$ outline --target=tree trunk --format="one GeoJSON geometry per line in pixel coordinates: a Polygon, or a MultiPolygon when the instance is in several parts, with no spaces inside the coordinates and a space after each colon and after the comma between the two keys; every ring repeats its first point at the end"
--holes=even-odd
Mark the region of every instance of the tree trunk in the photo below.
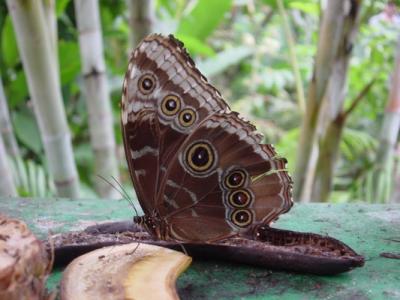
{"type": "Polygon", "coordinates": [[[31,97],[33,101],[35,113],[38,121],[49,166],[50,172],[54,180],[58,195],[68,197],[74,198],[78,197],[79,189],[79,180],[74,159],[72,148],[71,138],[64,109],[57,68],[52,58],[54,54],[52,50],[51,41],[48,36],[48,32],[41,1],[29,0],[7,0],[7,4],[11,15],[16,35],[17,42],[26,74],[31,97]]]}
{"type": "Polygon", "coordinates": [[[391,188],[395,174],[393,174],[394,154],[400,128],[400,35],[399,37],[396,49],[396,59],[394,71],[391,82],[389,96],[389,100],[385,112],[383,123],[379,140],[379,149],[378,147],[375,163],[377,169],[374,175],[374,180],[373,185],[374,189],[374,199],[381,202],[390,200],[391,188]],[[390,180],[382,180],[386,176],[390,180]],[[387,175],[389,172],[390,176],[387,175]]]}
{"type": "Polygon", "coordinates": [[[154,20],[154,0],[127,0],[129,9],[129,21],[131,36],[131,44],[132,48],[136,47],[141,40],[147,35],[151,33],[154,20]]]}
{"type": "MultiPolygon", "coordinates": [[[[79,40],[83,73],[86,95],[86,99],[89,115],[89,124],[92,148],[95,156],[95,174],[105,178],[118,177],[118,166],[116,156],[116,148],[113,127],[113,120],[106,74],[106,70],[104,58],[98,2],[97,0],[74,0],[75,11],[79,35],[79,40]]],[[[116,198],[118,195],[116,190],[107,182],[97,176],[94,178],[96,191],[101,197],[110,198],[116,198]]]]}
{"type": "Polygon", "coordinates": [[[9,167],[8,157],[3,141],[2,136],[0,136],[0,196],[17,196],[16,189],[13,180],[12,172],[10,166],[9,167]]]}
{"type": "Polygon", "coordinates": [[[309,201],[311,197],[312,187],[315,169],[317,163],[319,151],[318,141],[320,112],[333,69],[335,59],[337,55],[343,32],[345,23],[345,19],[351,12],[352,5],[359,2],[352,0],[328,0],[324,10],[320,30],[318,47],[314,65],[314,69],[308,92],[308,99],[305,113],[302,124],[300,138],[299,148],[297,154],[296,167],[294,177],[294,199],[300,201],[309,201]]]}
{"type": "Polygon", "coordinates": [[[362,0],[357,1],[349,1],[350,6],[348,12],[342,20],[344,24],[340,37],[339,47],[337,49],[333,63],[332,71],[320,113],[319,126],[318,124],[319,153],[313,183],[311,201],[327,201],[331,191],[336,161],[338,156],[341,136],[346,120],[347,114],[343,114],[343,104],[347,93],[346,88],[349,61],[351,57],[353,46],[359,27],[359,14],[362,0]]]}
{"type": "Polygon", "coordinates": [[[8,106],[1,79],[0,80],[0,127],[1,135],[3,140],[6,151],[11,158],[16,159],[20,157],[20,154],[18,144],[17,144],[12,125],[10,118],[8,106]]]}

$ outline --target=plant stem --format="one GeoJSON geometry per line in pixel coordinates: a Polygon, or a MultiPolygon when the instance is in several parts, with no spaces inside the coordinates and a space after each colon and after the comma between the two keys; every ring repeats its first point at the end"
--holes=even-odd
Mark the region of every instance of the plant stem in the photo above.
{"type": "Polygon", "coordinates": [[[302,124],[300,138],[299,148],[297,154],[296,165],[294,177],[294,199],[300,201],[309,201],[311,196],[311,192],[316,156],[318,153],[318,137],[317,133],[319,116],[325,93],[328,86],[329,78],[332,72],[333,63],[340,40],[340,35],[343,29],[344,7],[344,0],[329,0],[322,19],[320,30],[318,46],[313,73],[309,87],[307,105],[302,124]]]}
{"type": "Polygon", "coordinates": [[[152,32],[152,28],[154,21],[154,0],[127,0],[129,9],[129,21],[131,36],[131,44],[134,49],[144,37],[152,32]]]}
{"type": "Polygon", "coordinates": [[[343,113],[343,117],[346,119],[358,105],[363,98],[367,95],[369,91],[372,87],[374,84],[376,80],[376,78],[372,78],[370,82],[367,83],[359,93],[351,102],[351,104],[347,110],[343,113]]]}
{"type": "Polygon", "coordinates": [[[15,185],[13,181],[12,172],[10,167],[9,165],[8,158],[1,134],[0,137],[0,196],[17,196],[15,185]]]}
{"type": "MultiPolygon", "coordinates": [[[[392,174],[394,153],[400,129],[400,36],[399,36],[396,49],[396,61],[389,94],[389,99],[387,105],[381,130],[379,146],[377,151],[375,163],[378,167],[375,172],[373,179],[374,195],[377,200],[382,199],[383,195],[379,191],[387,190],[387,186],[391,186],[393,176],[390,176],[390,181],[381,179],[387,174],[396,175],[392,174]]],[[[384,199],[387,201],[390,199],[384,199]]]]}
{"type": "Polygon", "coordinates": [[[55,64],[57,68],[57,72],[59,73],[59,66],[58,61],[59,63],[58,54],[58,33],[57,18],[55,6],[55,0],[43,0],[43,4],[44,14],[46,19],[49,37],[51,38],[51,44],[54,56],[55,64]]]}
{"type": "Polygon", "coordinates": [[[296,54],[295,43],[286,10],[281,0],[277,0],[279,12],[282,18],[285,34],[289,49],[289,56],[291,63],[292,70],[294,74],[295,78],[296,88],[298,103],[301,113],[304,114],[305,110],[305,95],[301,76],[296,54]]]}
{"type": "Polygon", "coordinates": [[[19,149],[14,133],[12,125],[10,118],[8,106],[1,79],[0,80],[0,129],[6,151],[11,158],[16,159],[20,157],[20,153],[19,149]]]}
{"type": "Polygon", "coordinates": [[[106,70],[103,51],[99,9],[97,0],[74,0],[75,11],[79,33],[79,39],[80,49],[86,96],[86,101],[89,113],[89,124],[92,148],[95,156],[95,175],[100,175],[94,177],[96,191],[101,196],[105,198],[115,198],[119,195],[116,190],[99,176],[107,178],[118,178],[119,174],[116,156],[116,151],[115,138],[113,128],[113,120],[106,74],[106,70]]]}
{"type": "Polygon", "coordinates": [[[7,0],[7,3],[14,27],[18,46],[27,78],[29,89],[34,106],[34,110],[38,121],[51,175],[54,180],[58,195],[62,196],[74,198],[78,197],[79,185],[79,180],[74,159],[70,134],[66,118],[58,76],[57,67],[54,62],[54,55],[46,26],[43,8],[41,1],[27,0],[7,0]]]}
{"type": "MultiPolygon", "coordinates": [[[[319,118],[318,127],[319,153],[313,180],[311,200],[316,201],[328,201],[329,196],[332,189],[332,185],[335,167],[338,156],[341,137],[347,116],[343,111],[343,105],[347,93],[346,88],[348,69],[353,47],[358,30],[358,24],[359,14],[361,7],[361,0],[349,2],[350,7],[347,12],[343,14],[341,20],[343,29],[340,34],[339,44],[332,65],[332,71],[330,75],[327,89],[324,96],[319,118]]],[[[361,92],[355,100],[347,113],[350,113],[365,95],[374,82],[371,82],[361,92]]]]}

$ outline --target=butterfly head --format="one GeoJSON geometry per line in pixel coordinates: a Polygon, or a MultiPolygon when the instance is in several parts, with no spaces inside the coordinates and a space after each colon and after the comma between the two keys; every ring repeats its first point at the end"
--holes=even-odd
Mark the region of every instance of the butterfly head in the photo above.
{"type": "Polygon", "coordinates": [[[163,232],[162,228],[163,228],[161,219],[160,218],[157,213],[154,213],[150,216],[146,215],[142,216],[136,216],[133,218],[133,222],[144,228],[149,234],[158,239],[164,239],[163,236],[162,232],[163,232]]]}

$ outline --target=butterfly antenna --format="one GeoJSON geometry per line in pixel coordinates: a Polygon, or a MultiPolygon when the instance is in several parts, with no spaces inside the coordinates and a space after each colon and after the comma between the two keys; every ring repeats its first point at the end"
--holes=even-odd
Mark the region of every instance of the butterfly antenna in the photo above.
{"type": "MultiPolygon", "coordinates": [[[[122,189],[122,191],[119,189],[111,182],[101,175],[96,175],[100,178],[106,182],[116,190],[122,197],[124,199],[131,205],[134,210],[137,215],[137,211],[132,201],[128,195],[125,190],[122,189]]],[[[119,187],[121,187],[121,184],[113,177],[112,177],[118,184],[119,187]]]]}
{"type": "Polygon", "coordinates": [[[186,250],[186,249],[183,244],[183,243],[178,242],[178,244],[181,248],[184,254],[188,256],[189,256],[187,251],[186,250]]]}
{"type": "MultiPolygon", "coordinates": [[[[129,196],[129,195],[120,182],[113,176],[112,177],[112,178],[114,181],[119,187],[122,191],[125,196],[124,198],[128,201],[134,210],[137,217],[138,216],[139,216],[138,212],[132,200],[129,196]]],[[[122,196],[122,193],[121,194],[122,196]]]]}
{"type": "MultiPolygon", "coordinates": [[[[96,175],[100,178],[106,182],[116,190],[122,197],[124,199],[132,206],[137,217],[139,215],[137,210],[132,200],[129,196],[129,195],[123,187],[121,183],[113,176],[111,176],[111,177],[117,185],[119,188],[119,189],[111,182],[101,175],[96,175]]],[[[134,254],[137,250],[139,247],[141,243],[140,241],[137,241],[137,245],[132,251],[132,252],[128,254],[134,254]]],[[[110,249],[110,252],[115,246],[117,245],[113,245],[110,249]]]]}
{"type": "Polygon", "coordinates": [[[107,179],[103,176],[98,174],[96,176],[98,177],[107,183],[119,193],[122,197],[123,198],[125,199],[125,195],[112,183],[107,179]]]}
{"type": "Polygon", "coordinates": [[[137,246],[132,250],[133,251],[127,254],[133,255],[137,250],[141,243],[140,241],[137,241],[137,246]]]}

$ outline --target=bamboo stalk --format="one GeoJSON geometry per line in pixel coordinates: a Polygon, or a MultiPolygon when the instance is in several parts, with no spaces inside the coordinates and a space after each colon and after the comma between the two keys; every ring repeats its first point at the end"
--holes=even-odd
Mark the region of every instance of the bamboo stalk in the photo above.
{"type": "Polygon", "coordinates": [[[0,196],[17,196],[16,188],[14,183],[11,169],[9,165],[8,158],[5,147],[3,141],[1,134],[0,137],[0,196]]]}
{"type": "Polygon", "coordinates": [[[66,118],[59,81],[57,74],[57,68],[54,63],[51,42],[49,38],[44,15],[43,8],[41,1],[29,0],[7,0],[7,3],[14,27],[17,41],[28,83],[29,89],[34,106],[34,110],[38,121],[51,175],[54,180],[58,195],[62,196],[74,198],[78,197],[79,185],[79,180],[74,159],[72,148],[71,138],[66,118]]]}
{"type": "Polygon", "coordinates": [[[57,17],[55,7],[55,0],[43,0],[43,4],[45,19],[46,17],[47,27],[49,31],[49,35],[51,39],[51,44],[56,54],[57,54],[57,50],[56,52],[57,47],[58,35],[57,17]]]}
{"type": "Polygon", "coordinates": [[[289,49],[289,56],[291,63],[292,70],[294,74],[295,78],[297,98],[299,107],[302,114],[304,114],[305,110],[305,95],[302,80],[298,63],[297,58],[295,47],[295,42],[290,25],[289,19],[287,13],[283,4],[281,0],[277,0],[279,12],[283,20],[285,34],[289,49]]]}
{"type": "Polygon", "coordinates": [[[131,44],[134,49],[144,37],[152,32],[152,28],[154,21],[154,0],[127,0],[129,9],[129,21],[131,36],[131,44]]]}
{"type": "Polygon", "coordinates": [[[314,67],[314,70],[309,87],[306,111],[304,115],[301,128],[299,148],[297,152],[296,166],[294,177],[294,199],[303,202],[310,200],[312,184],[316,159],[315,155],[318,155],[318,123],[320,111],[325,93],[328,86],[329,79],[332,72],[333,63],[340,41],[340,36],[343,29],[343,20],[345,13],[345,2],[349,0],[329,0],[322,19],[320,30],[318,46],[314,67]]]}
{"type": "Polygon", "coordinates": [[[108,178],[113,177],[118,178],[119,174],[116,156],[116,151],[115,138],[113,128],[113,120],[106,74],[106,69],[103,52],[99,9],[97,0],[74,0],[75,11],[79,33],[79,39],[82,67],[82,73],[84,77],[84,81],[87,105],[89,114],[89,124],[92,148],[95,156],[95,175],[99,175],[94,177],[96,191],[101,196],[107,198],[117,198],[119,193],[109,184],[100,177],[108,178]]]}
{"type": "Polygon", "coordinates": [[[53,52],[55,64],[57,68],[58,75],[57,78],[59,78],[59,69],[58,48],[58,31],[57,18],[55,4],[55,0],[43,0],[43,4],[44,14],[46,19],[48,31],[48,33],[51,39],[51,44],[53,52]]]}
{"type": "MultiPolygon", "coordinates": [[[[400,36],[399,36],[396,49],[396,59],[394,71],[390,87],[389,98],[385,112],[379,140],[379,147],[376,156],[375,163],[378,167],[374,175],[373,180],[374,193],[375,199],[379,200],[383,196],[378,192],[386,188],[382,185],[392,184],[392,182],[383,181],[382,179],[390,168],[392,168],[394,153],[400,130],[400,36]]],[[[394,173],[392,177],[396,177],[394,173]]]]}
{"type": "Polygon", "coordinates": [[[6,151],[11,158],[15,159],[20,157],[20,153],[19,149],[14,133],[11,121],[10,119],[9,110],[1,79],[0,80],[0,125],[1,135],[3,139],[6,151]]]}
{"type": "Polygon", "coordinates": [[[328,201],[329,196],[332,188],[335,167],[339,152],[340,141],[346,120],[348,115],[365,95],[374,82],[372,81],[360,92],[360,96],[356,98],[347,112],[343,112],[343,105],[347,93],[346,86],[349,63],[355,38],[358,32],[359,18],[362,0],[347,3],[351,6],[343,16],[343,29],[340,35],[340,40],[332,67],[332,71],[329,78],[328,87],[325,94],[320,112],[320,116],[318,124],[319,154],[314,173],[313,184],[311,188],[312,192],[310,199],[314,201],[328,201]]]}

